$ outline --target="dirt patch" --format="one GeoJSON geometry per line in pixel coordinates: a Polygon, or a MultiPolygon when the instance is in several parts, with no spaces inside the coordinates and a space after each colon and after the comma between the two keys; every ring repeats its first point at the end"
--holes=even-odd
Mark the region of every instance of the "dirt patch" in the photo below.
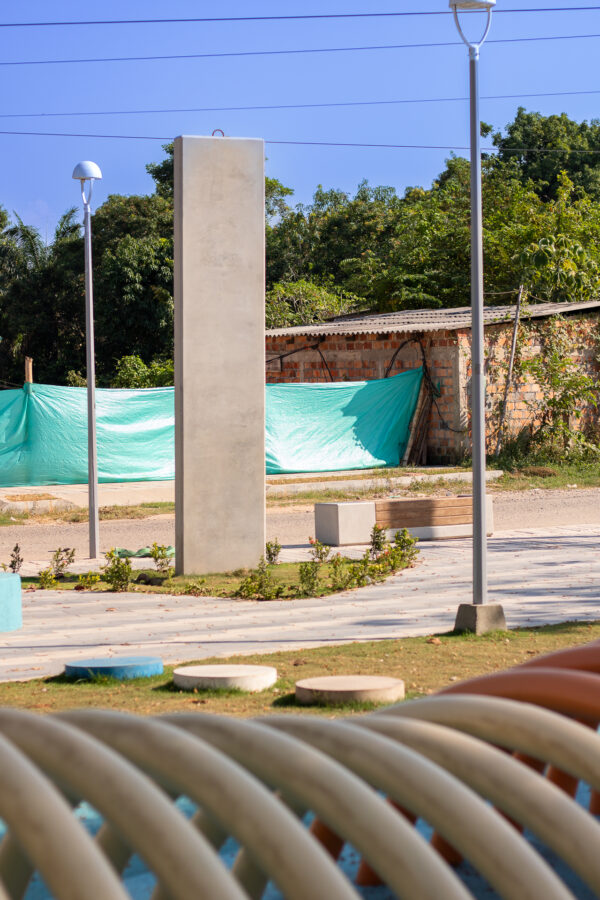
{"type": "Polygon", "coordinates": [[[4,500],[11,502],[25,502],[47,500],[54,500],[58,499],[56,496],[48,493],[29,493],[27,494],[17,494],[5,495],[4,500]]]}

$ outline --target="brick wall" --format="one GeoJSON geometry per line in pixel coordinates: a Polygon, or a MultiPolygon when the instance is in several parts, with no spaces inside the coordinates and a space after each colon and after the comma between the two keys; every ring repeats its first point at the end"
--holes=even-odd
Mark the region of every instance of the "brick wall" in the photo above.
{"type": "MultiPolygon", "coordinates": [[[[328,336],[321,340],[313,336],[266,336],[266,383],[321,382],[334,381],[357,381],[383,378],[394,355],[398,351],[389,374],[393,375],[421,365],[421,348],[415,339],[419,339],[424,349],[431,377],[441,392],[432,409],[428,437],[428,463],[448,463],[457,461],[470,451],[470,432],[469,398],[471,384],[470,329],[431,332],[421,335],[412,333],[368,334],[328,336]],[[291,353],[280,361],[279,355],[291,353]]],[[[498,409],[502,401],[513,330],[512,323],[486,327],[487,405],[488,450],[495,448],[498,409]]],[[[597,372],[595,340],[599,333],[598,314],[566,318],[565,324],[574,347],[574,357],[587,372],[597,372]]],[[[506,433],[515,433],[534,419],[529,403],[540,397],[540,388],[529,379],[514,386],[509,395],[506,433]]],[[[540,353],[547,320],[533,320],[533,325],[521,330],[521,351],[524,356],[540,353]]]]}
{"type": "Polygon", "coordinates": [[[455,433],[444,427],[446,423],[458,431],[465,428],[464,413],[460,410],[458,385],[459,373],[458,345],[455,333],[442,331],[421,335],[407,333],[371,334],[328,336],[319,343],[319,350],[314,349],[318,339],[312,336],[273,337],[267,334],[266,347],[266,383],[311,382],[328,382],[331,374],[333,381],[358,381],[384,378],[395,352],[398,351],[389,374],[394,375],[420,366],[422,362],[421,348],[415,339],[419,339],[424,349],[433,382],[440,385],[441,395],[436,402],[440,410],[433,408],[428,438],[428,458],[432,461],[452,461],[464,454],[465,433],[455,433]],[[297,350],[283,359],[269,359],[297,350]]]}
{"type": "MultiPolygon", "coordinates": [[[[488,431],[488,449],[495,449],[500,410],[503,406],[507,370],[511,347],[513,328],[512,324],[486,327],[486,373],[487,377],[486,412],[488,431]]],[[[556,321],[556,326],[568,339],[571,349],[571,357],[580,371],[598,378],[598,350],[597,341],[600,336],[600,321],[597,313],[578,316],[574,315],[556,321]]],[[[535,407],[543,397],[542,387],[529,376],[520,375],[517,371],[508,394],[506,418],[506,435],[515,435],[524,427],[536,424],[535,407]]],[[[517,356],[526,359],[543,354],[550,325],[549,319],[527,321],[519,331],[517,356]]],[[[598,414],[592,407],[588,407],[579,421],[573,415],[569,423],[572,428],[585,427],[598,421],[598,414]]],[[[459,335],[459,344],[466,361],[467,387],[470,379],[470,332],[459,335]]],[[[468,404],[468,392],[462,402],[468,404]]]]}

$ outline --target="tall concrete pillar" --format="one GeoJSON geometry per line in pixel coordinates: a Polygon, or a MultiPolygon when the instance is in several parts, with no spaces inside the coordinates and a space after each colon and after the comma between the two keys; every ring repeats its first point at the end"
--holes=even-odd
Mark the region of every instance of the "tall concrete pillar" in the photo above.
{"type": "Polygon", "coordinates": [[[264,174],[264,145],[262,140],[183,136],[175,139],[175,272],[175,432],[176,454],[176,564],[178,573],[203,574],[255,566],[265,547],[265,465],[264,174]]]}

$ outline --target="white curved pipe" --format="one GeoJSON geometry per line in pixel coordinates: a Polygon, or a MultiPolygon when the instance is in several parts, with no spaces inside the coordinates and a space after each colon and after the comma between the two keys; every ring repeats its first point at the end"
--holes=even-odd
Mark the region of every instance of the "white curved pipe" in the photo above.
{"type": "Polygon", "coordinates": [[[266,783],[290,795],[297,802],[313,810],[320,819],[363,854],[395,893],[406,900],[463,900],[472,896],[448,866],[411,825],[394,811],[369,787],[345,768],[312,748],[261,724],[219,716],[176,714],[161,718],[208,741],[225,753],[238,761],[266,783]]]}
{"type": "Polygon", "coordinates": [[[210,898],[216,900],[245,900],[243,893],[214,850],[186,821],[161,790],[120,756],[76,728],[54,718],[36,716],[22,711],[3,709],[0,713],[0,731],[14,743],[38,766],[60,784],[65,784],[91,803],[121,834],[142,857],[148,866],[167,887],[173,897],[185,900],[191,896],[210,898]]]}
{"type": "Polygon", "coordinates": [[[428,722],[394,716],[356,718],[355,724],[359,727],[375,730],[408,746],[442,766],[494,804],[511,818],[529,829],[560,857],[600,896],[600,856],[596,850],[600,845],[600,823],[556,786],[520,762],[478,739],[473,738],[453,729],[428,722]]]}
{"type": "MultiPolygon", "coordinates": [[[[90,837],[80,823],[75,820],[70,808],[53,785],[22,752],[4,737],[0,736],[0,816],[32,862],[58,900],[97,900],[100,896],[109,900],[127,900],[128,894],[104,857],[99,853],[90,837]]],[[[41,718],[28,714],[19,714],[38,722],[41,718]]]]}
{"type": "Polygon", "coordinates": [[[505,900],[572,899],[572,894],[535,850],[497,812],[457,779],[425,757],[376,733],[370,733],[350,723],[306,717],[270,717],[260,719],[267,725],[298,737],[330,755],[402,806],[428,822],[473,864],[505,900]]]}
{"type": "Polygon", "coordinates": [[[205,742],[161,720],[144,719],[107,711],[80,709],[61,714],[62,718],[107,744],[153,777],[168,782],[170,787],[188,796],[212,816],[242,844],[250,849],[252,854],[289,900],[308,900],[319,897],[343,900],[355,900],[356,893],[343,874],[287,808],[243,768],[205,742]]]}
{"type": "Polygon", "coordinates": [[[600,790],[600,736],[589,728],[566,717],[531,704],[490,696],[462,694],[449,694],[415,701],[408,701],[371,714],[410,717],[436,722],[466,732],[487,742],[543,760],[600,790]]]}

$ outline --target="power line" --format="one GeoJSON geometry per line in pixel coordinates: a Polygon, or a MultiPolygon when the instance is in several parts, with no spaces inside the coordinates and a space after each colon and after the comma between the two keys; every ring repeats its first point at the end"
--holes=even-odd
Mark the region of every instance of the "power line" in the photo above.
{"type": "MultiPolygon", "coordinates": [[[[339,101],[312,103],[211,107],[196,107],[86,111],[19,113],[0,113],[0,118],[85,117],[92,116],[167,114],[253,111],[268,111],[292,109],[307,109],[397,105],[404,104],[466,102],[470,98],[464,96],[460,97],[410,98],[385,100],[339,101]]],[[[583,90],[491,95],[482,95],[480,100],[499,100],[594,95],[600,94],[599,90],[583,90]]]]}
{"type": "MultiPolygon", "coordinates": [[[[19,66],[122,62],[179,60],[192,59],[273,56],[368,51],[414,49],[463,46],[462,41],[448,41],[444,42],[429,42],[392,45],[372,45],[343,47],[305,48],[278,50],[231,51],[187,54],[160,54],[141,56],[79,58],[0,61],[0,66],[19,66]]],[[[487,44],[496,44],[575,40],[594,38],[599,38],[600,34],[582,34],[578,35],[566,35],[514,38],[488,39],[487,44]]]]}
{"type": "MultiPolygon", "coordinates": [[[[341,142],[265,140],[265,144],[276,145],[290,145],[313,146],[358,148],[401,149],[448,150],[469,150],[470,146],[448,145],[404,145],[398,144],[341,142]]],[[[503,153],[551,153],[562,154],[566,153],[583,154],[600,154],[600,149],[527,148],[518,147],[514,148],[503,148],[503,153]]],[[[481,151],[493,153],[497,151],[498,147],[482,147],[481,151]]]]}
{"type": "MultiPolygon", "coordinates": [[[[19,22],[1,22],[0,28],[88,26],[150,24],[194,24],[281,21],[320,20],[414,17],[445,16],[453,14],[448,10],[417,11],[319,14],[276,15],[270,16],[213,17],[157,18],[129,19],[89,20],[19,22]]],[[[599,6],[523,8],[497,9],[495,13],[537,13],[595,11],[600,10],[599,6]]]]}
{"type": "MultiPolygon", "coordinates": [[[[274,145],[307,146],[351,148],[388,149],[411,150],[470,150],[469,146],[377,143],[328,141],[277,140],[267,139],[264,144],[274,145]]],[[[172,141],[174,136],[127,135],[83,133],[19,131],[0,130],[0,135],[19,136],[32,136],[104,139],[172,141]]],[[[519,153],[547,153],[600,154],[600,149],[528,148],[516,147],[518,148],[504,148],[502,152],[519,153]]],[[[495,152],[497,147],[481,147],[483,152],[495,152]]]]}

